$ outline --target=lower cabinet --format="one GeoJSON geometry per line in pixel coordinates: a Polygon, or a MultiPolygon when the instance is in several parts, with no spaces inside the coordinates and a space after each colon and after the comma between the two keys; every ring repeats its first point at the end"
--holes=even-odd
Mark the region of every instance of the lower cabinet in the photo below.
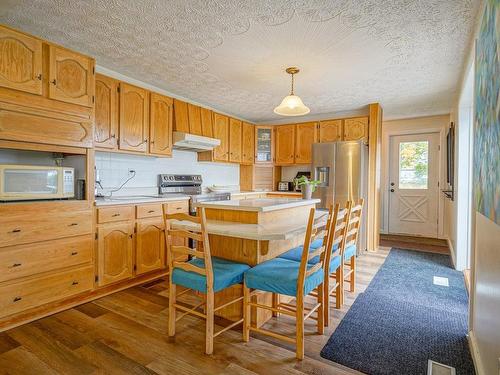
{"type": "Polygon", "coordinates": [[[163,268],[165,267],[165,255],[164,224],[162,218],[155,218],[153,219],[141,220],[137,222],[136,227],[136,274],[142,274],[151,271],[163,268]]]}

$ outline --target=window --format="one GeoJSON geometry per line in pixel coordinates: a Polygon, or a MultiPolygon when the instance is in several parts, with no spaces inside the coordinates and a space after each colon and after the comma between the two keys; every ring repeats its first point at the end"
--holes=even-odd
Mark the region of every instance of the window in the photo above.
{"type": "Polygon", "coordinates": [[[401,142],[399,146],[399,189],[428,189],[428,155],[429,141],[419,141],[417,142],[401,142]]]}

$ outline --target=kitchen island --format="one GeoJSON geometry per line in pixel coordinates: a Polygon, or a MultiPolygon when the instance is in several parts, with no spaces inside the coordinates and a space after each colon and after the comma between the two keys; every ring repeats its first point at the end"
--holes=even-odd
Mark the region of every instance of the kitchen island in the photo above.
{"type": "MultiPolygon", "coordinates": [[[[290,249],[303,243],[310,209],[314,207],[321,200],[315,199],[310,200],[277,198],[251,199],[208,202],[203,202],[196,204],[197,209],[204,207],[207,220],[207,230],[209,235],[211,255],[253,266],[276,257],[290,249]]],[[[236,285],[216,294],[216,306],[221,305],[238,295],[242,295],[242,285],[236,285]]],[[[241,305],[235,304],[218,311],[217,315],[230,320],[239,320],[242,315],[241,305]]],[[[252,314],[252,319],[257,326],[264,324],[271,316],[269,312],[264,310],[259,310],[257,314],[252,314]]],[[[315,226],[320,227],[325,225],[327,217],[326,211],[317,211],[315,226]]],[[[172,222],[172,229],[196,229],[194,224],[186,222],[172,222]]],[[[260,303],[270,304],[271,299],[271,293],[258,296],[260,303]]]]}

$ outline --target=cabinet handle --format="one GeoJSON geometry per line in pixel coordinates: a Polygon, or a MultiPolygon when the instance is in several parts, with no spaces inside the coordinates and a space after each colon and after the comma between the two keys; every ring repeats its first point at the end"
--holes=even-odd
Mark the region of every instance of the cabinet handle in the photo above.
{"type": "Polygon", "coordinates": [[[71,227],[72,226],[76,226],[79,224],[77,223],[72,223],[67,225],[71,227]]]}
{"type": "Polygon", "coordinates": [[[78,252],[74,251],[72,253],[71,251],[71,256],[74,256],[78,254],[78,252]]]}
{"type": "Polygon", "coordinates": [[[133,234],[130,234],[129,237],[132,238],[133,238],[133,234]]]}
{"type": "Polygon", "coordinates": [[[21,229],[16,229],[18,228],[14,229],[10,232],[13,233],[17,233],[21,232],[21,229]]]}
{"type": "Polygon", "coordinates": [[[54,79],[50,82],[54,85],[56,85],[56,79],[54,79]]]}
{"type": "Polygon", "coordinates": [[[116,136],[117,135],[113,134],[112,133],[111,138],[116,138],[116,136]]]}
{"type": "Polygon", "coordinates": [[[112,215],[112,217],[116,217],[120,216],[120,213],[116,213],[112,215]]]}
{"type": "Polygon", "coordinates": [[[156,211],[154,210],[149,210],[148,213],[153,213],[156,211]]]}
{"type": "Polygon", "coordinates": [[[73,280],[72,285],[77,285],[80,283],[78,281],[74,281],[73,280]]]}
{"type": "Polygon", "coordinates": [[[22,265],[21,263],[14,263],[12,266],[12,268],[18,267],[22,265]]]}
{"type": "Polygon", "coordinates": [[[36,78],[36,79],[41,80],[42,80],[42,74],[41,73],[37,75],[36,78]]]}
{"type": "Polygon", "coordinates": [[[13,300],[13,302],[17,302],[23,299],[21,298],[23,297],[15,297],[13,300]]]}

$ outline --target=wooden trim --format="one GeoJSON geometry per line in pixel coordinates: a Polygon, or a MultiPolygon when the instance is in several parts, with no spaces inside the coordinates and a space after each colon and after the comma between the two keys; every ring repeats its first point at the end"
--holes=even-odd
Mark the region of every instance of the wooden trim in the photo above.
{"type": "Polygon", "coordinates": [[[367,232],[367,251],[377,251],[379,245],[380,223],[380,195],[381,149],[382,127],[382,122],[383,110],[379,103],[373,103],[369,105],[369,146],[368,177],[367,232]]]}
{"type": "Polygon", "coordinates": [[[64,146],[45,144],[26,142],[15,141],[5,140],[0,140],[0,148],[8,149],[23,150],[35,151],[54,152],[64,153],[68,154],[85,155],[87,154],[87,148],[74,147],[70,146],[64,146]]]}

